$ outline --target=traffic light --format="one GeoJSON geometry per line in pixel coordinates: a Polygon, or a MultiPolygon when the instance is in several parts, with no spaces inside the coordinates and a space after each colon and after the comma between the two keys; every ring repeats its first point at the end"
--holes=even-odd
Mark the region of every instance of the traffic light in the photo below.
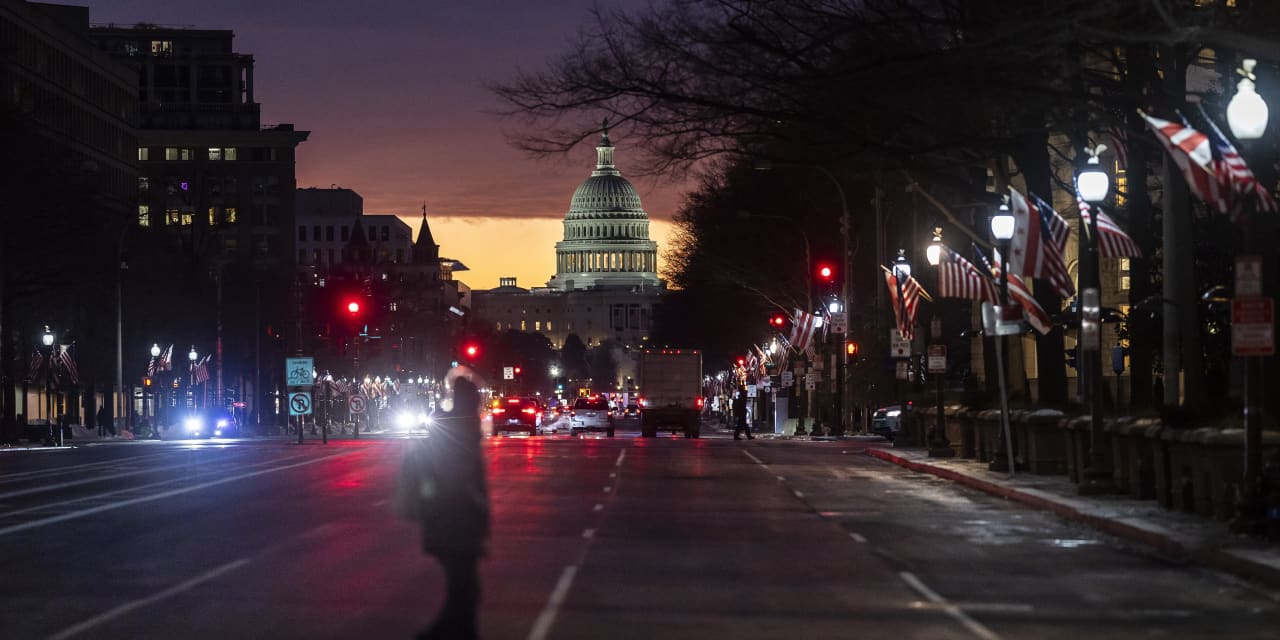
{"type": "Polygon", "coordinates": [[[742,356],[738,356],[736,359],[736,363],[738,367],[745,367],[746,363],[746,359],[742,356]]]}
{"type": "Polygon", "coordinates": [[[826,284],[830,284],[834,283],[837,275],[835,267],[831,263],[821,262],[816,265],[815,273],[817,280],[821,283],[826,284]]]}
{"type": "Polygon", "coordinates": [[[361,312],[361,306],[358,300],[351,299],[353,300],[348,300],[344,306],[348,314],[354,317],[361,312]]]}
{"type": "Polygon", "coordinates": [[[781,331],[785,329],[787,322],[787,318],[785,314],[779,313],[774,313],[769,320],[770,325],[773,329],[781,331]]]}
{"type": "Polygon", "coordinates": [[[859,344],[855,341],[846,341],[846,354],[850,357],[857,357],[859,350],[859,344]]]}
{"type": "Polygon", "coordinates": [[[462,354],[467,362],[475,362],[479,358],[481,350],[479,345],[474,342],[468,342],[463,345],[462,354]]]}

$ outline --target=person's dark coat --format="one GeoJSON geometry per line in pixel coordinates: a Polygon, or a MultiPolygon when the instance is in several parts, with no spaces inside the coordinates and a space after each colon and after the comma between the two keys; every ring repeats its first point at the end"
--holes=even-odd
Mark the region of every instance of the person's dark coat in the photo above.
{"type": "Polygon", "coordinates": [[[745,389],[738,391],[732,402],[732,409],[734,416],[734,423],[737,428],[747,427],[747,394],[745,389]]]}
{"type": "Polygon", "coordinates": [[[479,414],[480,395],[476,386],[465,378],[458,378],[454,383],[454,408],[437,422],[429,437],[416,443],[421,449],[411,452],[406,460],[417,459],[413,464],[419,467],[419,501],[417,517],[421,527],[423,552],[440,558],[483,555],[490,531],[490,515],[485,466],[481,447],[482,437],[479,414]]]}

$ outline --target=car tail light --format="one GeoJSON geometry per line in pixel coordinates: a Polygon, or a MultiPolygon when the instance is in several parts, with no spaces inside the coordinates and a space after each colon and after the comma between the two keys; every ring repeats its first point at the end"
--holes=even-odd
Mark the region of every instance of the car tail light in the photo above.
{"type": "Polygon", "coordinates": [[[696,408],[701,409],[703,408],[704,404],[704,398],[699,396],[696,400],[696,408]]]}
{"type": "Polygon", "coordinates": [[[641,407],[645,407],[647,403],[646,399],[642,397],[637,399],[638,406],[641,407]]]}
{"type": "Polygon", "coordinates": [[[536,409],[529,407],[531,408],[525,408],[521,411],[526,414],[533,415],[536,413],[536,409]]]}
{"type": "Polygon", "coordinates": [[[504,408],[496,407],[492,410],[492,414],[496,415],[505,413],[506,410],[504,408]]]}

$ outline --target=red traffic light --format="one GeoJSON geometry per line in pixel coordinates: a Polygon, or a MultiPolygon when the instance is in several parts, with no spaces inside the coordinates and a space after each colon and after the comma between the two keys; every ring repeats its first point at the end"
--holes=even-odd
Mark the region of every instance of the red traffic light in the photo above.
{"type": "Polygon", "coordinates": [[[746,359],[740,356],[736,358],[736,362],[739,367],[744,367],[746,363],[746,359]]]}
{"type": "Polygon", "coordinates": [[[825,282],[829,282],[835,279],[835,269],[830,264],[821,264],[817,266],[816,274],[819,279],[825,282]]]}
{"type": "Polygon", "coordinates": [[[786,315],[778,313],[780,314],[775,314],[770,317],[770,325],[775,328],[780,329],[785,327],[787,320],[786,315]]]}
{"type": "Polygon", "coordinates": [[[478,357],[480,351],[479,346],[473,343],[469,343],[463,347],[463,353],[466,358],[473,360],[478,357]]]}
{"type": "Polygon", "coordinates": [[[522,368],[519,366],[515,366],[513,369],[513,373],[518,376],[522,373],[522,368]]]}
{"type": "Polygon", "coordinates": [[[359,313],[361,309],[359,302],[352,300],[347,303],[346,306],[347,312],[353,315],[359,313]]]}

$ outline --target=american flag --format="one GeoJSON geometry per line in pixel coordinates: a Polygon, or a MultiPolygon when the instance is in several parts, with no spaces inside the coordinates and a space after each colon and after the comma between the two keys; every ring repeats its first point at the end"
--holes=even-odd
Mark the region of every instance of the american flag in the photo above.
{"type": "Polygon", "coordinates": [[[43,365],[43,355],[38,351],[33,351],[27,378],[29,380],[35,380],[40,376],[43,365]]]}
{"type": "Polygon", "coordinates": [[[1240,154],[1200,105],[1201,114],[1209,126],[1206,134],[1210,141],[1213,159],[1212,164],[1218,184],[1218,191],[1231,212],[1233,222],[1242,223],[1243,209],[1239,198],[1234,196],[1253,194],[1257,199],[1257,210],[1273,213],[1277,212],[1277,203],[1265,187],[1256,178],[1240,154]]]}
{"type": "Polygon", "coordinates": [[[943,297],[962,298],[980,301],[987,301],[998,305],[998,291],[990,275],[990,270],[985,274],[971,263],[947,247],[943,246],[938,266],[939,270],[938,294],[943,297]]]}
{"type": "Polygon", "coordinates": [[[194,383],[207,383],[210,378],[207,364],[210,356],[206,355],[198,362],[193,364],[191,369],[192,375],[192,379],[194,383]]]}
{"type": "Polygon", "coordinates": [[[916,317],[920,298],[924,293],[922,288],[914,278],[908,275],[903,278],[898,277],[894,272],[884,267],[886,283],[888,288],[898,329],[904,338],[908,340],[913,339],[916,317]]]}
{"type": "MultiPolygon", "coordinates": [[[[1104,257],[1141,257],[1142,253],[1130,236],[1126,233],[1108,216],[1099,210],[1098,215],[1098,243],[1100,255],[1104,257]]],[[[1082,220],[1088,226],[1091,222],[1092,210],[1090,205],[1081,198],[1077,192],[1077,204],[1082,220]]]]}
{"type": "MultiPolygon", "coordinates": [[[[1008,291],[1010,298],[1021,306],[1024,312],[1024,316],[1030,325],[1043,335],[1052,330],[1052,320],[1036,300],[1021,278],[1011,272],[1008,277],[1008,291]]],[[[986,268],[993,274],[993,278],[998,282],[1001,276],[1001,261],[998,254],[993,264],[975,247],[975,253],[986,268]]]]}
{"type": "Polygon", "coordinates": [[[816,318],[814,315],[803,311],[799,309],[794,309],[792,331],[789,341],[794,349],[798,352],[810,353],[812,350],[812,342],[814,326],[816,318]]]}
{"type": "Polygon", "coordinates": [[[1035,277],[1048,282],[1062,298],[1070,298],[1076,291],[1065,263],[1063,254],[1069,233],[1069,227],[1064,219],[1042,200],[1034,195],[1025,196],[1010,187],[1011,211],[1015,219],[1015,230],[1010,251],[1009,261],[1011,274],[1035,277]]]}
{"type": "Polygon", "coordinates": [[[162,371],[172,371],[172,364],[171,355],[172,357],[173,344],[170,344],[166,350],[161,355],[157,366],[157,370],[162,371]]]}
{"type": "Polygon", "coordinates": [[[57,368],[61,369],[67,382],[72,385],[79,384],[79,376],[77,367],[74,358],[70,352],[70,345],[60,345],[59,352],[54,357],[57,368]]]}
{"type": "Polygon", "coordinates": [[[1144,112],[1138,111],[1179,168],[1191,191],[1200,199],[1220,213],[1226,214],[1229,210],[1226,202],[1219,192],[1217,176],[1213,166],[1213,153],[1207,136],[1185,123],[1180,124],[1149,116],[1144,112]]]}

